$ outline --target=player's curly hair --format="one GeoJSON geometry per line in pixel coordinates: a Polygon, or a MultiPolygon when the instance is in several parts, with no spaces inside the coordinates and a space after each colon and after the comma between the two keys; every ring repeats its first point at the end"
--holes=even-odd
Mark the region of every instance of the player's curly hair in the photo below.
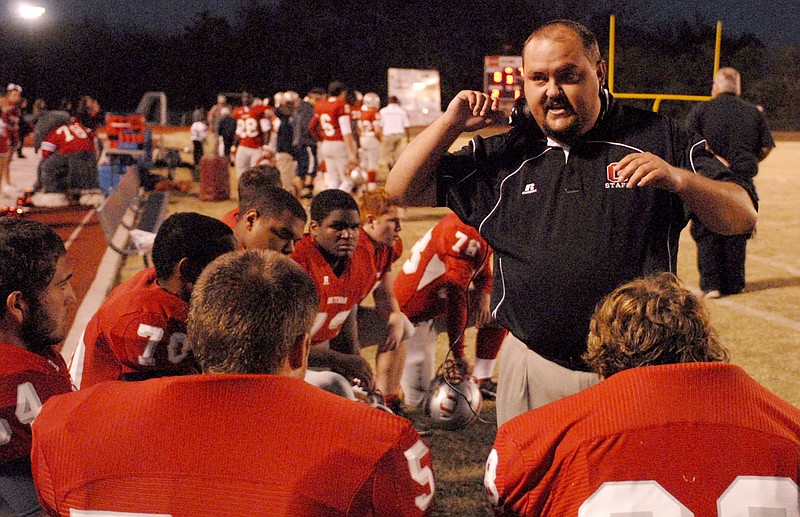
{"type": "Polygon", "coordinates": [[[198,363],[204,373],[272,374],[277,372],[293,347],[297,345],[297,337],[309,332],[319,303],[316,287],[310,276],[292,260],[276,252],[265,250],[249,250],[223,255],[210,264],[202,273],[193,291],[187,327],[188,336],[198,363]]]}
{"type": "Polygon", "coordinates": [[[588,349],[583,358],[593,371],[604,378],[630,368],[645,366],[693,362],[727,362],[729,358],[727,350],[721,345],[713,328],[705,305],[694,295],[680,284],[679,280],[671,273],[663,273],[656,276],[634,280],[616,289],[599,303],[591,320],[588,341],[588,349]]]}
{"type": "Polygon", "coordinates": [[[359,204],[361,220],[362,224],[367,222],[367,217],[371,215],[377,218],[387,213],[391,207],[399,207],[400,205],[391,198],[384,188],[380,187],[372,191],[367,191],[362,194],[359,204]]]}

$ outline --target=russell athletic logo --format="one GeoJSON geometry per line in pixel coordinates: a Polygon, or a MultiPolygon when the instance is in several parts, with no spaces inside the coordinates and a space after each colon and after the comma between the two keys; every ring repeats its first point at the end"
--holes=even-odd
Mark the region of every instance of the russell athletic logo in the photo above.
{"type": "Polygon", "coordinates": [[[625,188],[627,181],[620,179],[617,171],[615,171],[615,167],[619,162],[615,162],[607,165],[607,180],[608,180],[605,184],[605,188],[609,189],[614,188],[625,188]]]}
{"type": "Polygon", "coordinates": [[[524,189],[522,193],[522,195],[526,195],[536,193],[539,191],[536,188],[535,183],[528,183],[530,184],[526,184],[524,189]]]}

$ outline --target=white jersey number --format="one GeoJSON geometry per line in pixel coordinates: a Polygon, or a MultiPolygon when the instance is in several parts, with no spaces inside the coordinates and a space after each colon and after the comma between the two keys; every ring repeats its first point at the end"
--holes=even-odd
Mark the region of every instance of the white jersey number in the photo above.
{"type": "Polygon", "coordinates": [[[332,119],[330,115],[326,113],[320,114],[320,123],[323,133],[327,137],[332,137],[336,134],[336,130],[332,123],[332,119]]]}
{"type": "Polygon", "coordinates": [[[433,472],[429,466],[422,466],[421,461],[428,454],[429,450],[427,446],[419,439],[414,445],[404,452],[404,454],[407,460],[410,474],[413,480],[423,487],[430,486],[429,493],[416,496],[415,500],[415,504],[420,510],[425,511],[430,505],[434,495],[435,487],[433,472]]]}
{"type": "Polygon", "coordinates": [[[66,126],[68,125],[63,125],[56,130],[56,134],[63,135],[65,142],[69,142],[75,139],[76,137],[82,139],[87,139],[88,136],[84,130],[80,126],[76,125],[66,126]]]}
{"type": "Polygon", "coordinates": [[[432,227],[421,239],[417,241],[411,249],[409,258],[407,260],[403,265],[402,269],[405,274],[414,274],[418,269],[422,253],[426,248],[432,237],[432,227]]]}
{"type": "Polygon", "coordinates": [[[17,390],[17,404],[15,413],[19,421],[23,424],[31,424],[42,409],[42,403],[32,383],[25,382],[18,385],[17,390]]]}
{"type": "MultiPolygon", "coordinates": [[[[139,364],[145,366],[152,366],[157,363],[154,356],[157,345],[162,341],[165,332],[161,328],[141,323],[138,328],[137,333],[140,337],[148,338],[144,351],[138,358],[139,364]]],[[[171,333],[167,349],[169,362],[175,364],[182,362],[188,355],[191,348],[186,334],[178,332],[171,333]]]]}
{"type": "Polygon", "coordinates": [[[243,119],[237,119],[236,135],[240,138],[252,138],[257,137],[261,134],[258,120],[254,118],[245,118],[243,119]]]}
{"type": "MultiPolygon", "coordinates": [[[[693,517],[693,513],[655,481],[631,481],[627,482],[607,482],[601,485],[579,509],[578,517],[632,517],[642,515],[648,515],[654,517],[693,517]]],[[[738,476],[717,501],[718,517],[746,517],[779,515],[787,517],[800,517],[800,493],[796,484],[790,478],[747,476],[738,476]]]]}

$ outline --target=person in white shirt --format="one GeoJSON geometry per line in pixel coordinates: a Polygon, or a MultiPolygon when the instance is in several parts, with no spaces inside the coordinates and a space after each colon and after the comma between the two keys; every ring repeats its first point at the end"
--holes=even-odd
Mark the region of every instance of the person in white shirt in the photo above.
{"type": "Polygon", "coordinates": [[[202,116],[196,118],[190,128],[191,139],[193,143],[193,153],[195,170],[199,172],[200,162],[202,158],[204,149],[204,144],[208,134],[209,127],[204,120],[202,116]]]}
{"type": "Polygon", "coordinates": [[[380,124],[382,137],[381,144],[381,162],[385,163],[390,170],[396,162],[409,140],[409,128],[410,124],[408,114],[399,104],[397,96],[390,96],[388,99],[388,105],[380,110],[380,124]]]}

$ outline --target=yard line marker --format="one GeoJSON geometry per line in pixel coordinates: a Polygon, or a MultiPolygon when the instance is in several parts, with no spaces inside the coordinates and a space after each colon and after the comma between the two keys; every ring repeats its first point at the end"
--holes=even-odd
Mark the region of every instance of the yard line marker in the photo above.
{"type": "Polygon", "coordinates": [[[86,215],[64,243],[66,249],[68,250],[73,242],[75,241],[82,230],[96,212],[96,209],[91,209],[93,210],[88,211],[86,215]]]}

